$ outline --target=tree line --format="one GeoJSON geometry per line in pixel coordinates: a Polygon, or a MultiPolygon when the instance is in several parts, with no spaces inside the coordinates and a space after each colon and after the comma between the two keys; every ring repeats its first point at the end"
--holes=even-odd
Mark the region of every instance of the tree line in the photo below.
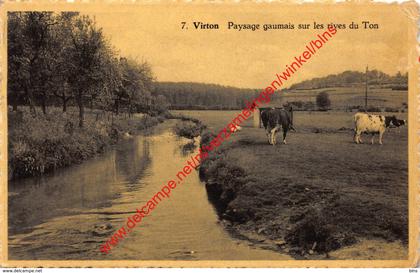
{"type": "MultiPolygon", "coordinates": [[[[365,84],[366,80],[366,73],[357,71],[345,71],[338,74],[333,74],[323,77],[315,78],[308,80],[306,80],[296,84],[294,84],[288,89],[314,89],[334,87],[347,87],[355,85],[365,84]]],[[[377,85],[391,88],[395,90],[407,90],[408,84],[408,73],[403,74],[400,72],[396,73],[396,75],[392,76],[380,71],[376,70],[372,70],[367,72],[367,79],[369,85],[377,85]]]]}
{"type": "Polygon", "coordinates": [[[79,114],[79,126],[83,128],[85,107],[112,111],[118,115],[122,110],[131,114],[135,112],[164,112],[168,106],[165,97],[153,94],[153,77],[151,66],[146,62],[120,56],[105,37],[102,31],[93,19],[86,15],[82,15],[77,12],[8,12],[8,102],[16,111],[19,105],[29,106],[32,116],[38,115],[37,108],[41,108],[45,115],[49,106],[61,106],[64,113],[69,105],[77,106],[79,114]]]}
{"type": "Polygon", "coordinates": [[[245,100],[249,100],[259,95],[259,91],[252,89],[247,89],[225,86],[214,84],[210,84],[187,82],[157,82],[155,85],[155,92],[164,96],[170,104],[170,109],[177,109],[181,110],[185,109],[202,110],[218,110],[241,109],[246,106],[245,100]]]}
{"type": "MultiPolygon", "coordinates": [[[[21,105],[28,106],[33,116],[39,115],[37,108],[46,114],[49,106],[60,106],[65,113],[69,106],[77,106],[79,114],[79,126],[83,127],[85,108],[99,109],[117,114],[124,112],[131,114],[137,112],[156,114],[162,113],[169,109],[240,109],[245,107],[245,101],[258,96],[259,90],[230,87],[214,84],[183,82],[155,82],[151,67],[147,62],[121,56],[105,37],[101,29],[91,17],[74,12],[8,12],[8,102],[15,111],[21,105]]],[[[356,84],[363,84],[365,80],[365,72],[346,71],[339,74],[308,80],[292,85],[289,89],[311,89],[331,87],[350,86],[356,84]]],[[[393,76],[376,70],[368,71],[368,83],[406,90],[409,75],[398,73],[393,76]]]]}

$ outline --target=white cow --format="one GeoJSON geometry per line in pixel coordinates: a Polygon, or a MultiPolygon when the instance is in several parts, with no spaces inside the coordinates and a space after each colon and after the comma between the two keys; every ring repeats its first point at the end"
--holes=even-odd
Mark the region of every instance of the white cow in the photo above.
{"type": "Polygon", "coordinates": [[[354,140],[356,144],[362,143],[361,134],[364,133],[372,134],[371,144],[374,144],[374,138],[375,134],[379,134],[379,144],[382,144],[382,138],[384,133],[386,129],[392,125],[398,127],[406,124],[406,120],[399,120],[394,116],[387,116],[364,113],[359,112],[354,115],[355,129],[354,140]]]}

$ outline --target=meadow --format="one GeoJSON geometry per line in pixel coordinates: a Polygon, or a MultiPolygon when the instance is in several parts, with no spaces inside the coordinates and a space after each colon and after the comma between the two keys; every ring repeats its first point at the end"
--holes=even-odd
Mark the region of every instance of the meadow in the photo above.
{"type": "MultiPolygon", "coordinates": [[[[292,90],[284,91],[277,102],[282,101],[284,102],[289,101],[302,101],[304,102],[311,101],[315,102],[316,95],[321,92],[326,91],[329,95],[333,109],[344,110],[351,106],[363,106],[365,103],[365,87],[361,86],[357,86],[355,87],[341,87],[327,88],[304,90],[292,90]]],[[[407,90],[399,91],[388,88],[384,88],[370,87],[368,90],[368,105],[371,107],[403,109],[403,105],[408,103],[407,90]]]]}
{"type": "MultiPolygon", "coordinates": [[[[390,259],[405,258],[407,254],[408,228],[408,194],[408,127],[388,129],[384,136],[384,144],[379,146],[377,136],[375,145],[370,145],[370,136],[363,136],[365,144],[353,144],[353,112],[294,112],[294,126],[297,131],[288,134],[288,145],[278,143],[275,147],[268,144],[264,129],[252,127],[252,118],[236,133],[220,147],[218,152],[203,165],[206,183],[219,191],[217,199],[224,202],[220,213],[221,217],[229,222],[229,227],[242,236],[264,247],[286,252],[301,258],[322,259],[326,257],[353,259],[390,259]]],[[[199,119],[208,126],[209,131],[216,133],[230,121],[237,111],[179,111],[179,113],[199,119]]],[[[407,119],[407,113],[395,113],[398,118],[407,119]]],[[[279,133],[278,140],[282,139],[279,133]]]]}

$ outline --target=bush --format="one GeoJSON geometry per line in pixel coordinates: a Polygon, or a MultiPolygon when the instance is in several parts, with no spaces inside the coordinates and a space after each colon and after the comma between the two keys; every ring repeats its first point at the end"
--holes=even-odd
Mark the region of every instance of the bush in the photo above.
{"type": "Polygon", "coordinates": [[[316,98],[316,103],[318,107],[322,110],[326,110],[330,107],[331,103],[328,93],[325,91],[323,91],[318,94],[316,98]]]}
{"type": "Polygon", "coordinates": [[[201,123],[197,123],[189,121],[183,121],[179,122],[175,125],[174,132],[179,136],[187,138],[192,139],[199,136],[200,135],[203,128],[202,129],[201,123]]]}
{"type": "Polygon", "coordinates": [[[79,163],[95,155],[104,151],[110,145],[114,144],[119,140],[121,135],[125,133],[152,127],[165,119],[164,116],[153,117],[146,115],[139,119],[128,120],[120,116],[115,116],[111,119],[107,118],[98,121],[94,114],[86,113],[85,128],[80,128],[74,125],[74,120],[77,120],[77,112],[72,112],[70,108],[67,113],[62,113],[59,109],[53,108],[49,108],[49,112],[46,116],[41,114],[35,117],[30,116],[29,109],[21,106],[19,111],[8,113],[9,123],[8,163],[9,165],[9,178],[13,179],[41,175],[47,172],[53,171],[59,168],[79,163]]]}
{"type": "Polygon", "coordinates": [[[298,100],[300,101],[294,101],[288,102],[282,106],[286,107],[291,106],[292,106],[294,110],[306,111],[310,111],[315,109],[315,104],[311,101],[304,101],[298,100]]]}
{"type": "Polygon", "coordinates": [[[154,126],[158,124],[159,122],[159,121],[158,117],[151,116],[147,115],[144,115],[138,122],[137,129],[139,130],[143,130],[154,126]]]}
{"type": "Polygon", "coordinates": [[[365,110],[368,112],[381,112],[382,110],[381,108],[374,106],[370,106],[365,110]]]}
{"type": "Polygon", "coordinates": [[[391,88],[392,90],[403,91],[407,91],[408,89],[408,85],[406,84],[394,84],[396,85],[392,85],[391,88]]]}
{"type": "Polygon", "coordinates": [[[395,107],[385,107],[385,112],[399,112],[400,109],[395,107]]]}
{"type": "Polygon", "coordinates": [[[209,131],[206,131],[202,133],[201,138],[200,147],[202,148],[204,146],[210,146],[210,142],[216,137],[216,135],[209,131]]]}

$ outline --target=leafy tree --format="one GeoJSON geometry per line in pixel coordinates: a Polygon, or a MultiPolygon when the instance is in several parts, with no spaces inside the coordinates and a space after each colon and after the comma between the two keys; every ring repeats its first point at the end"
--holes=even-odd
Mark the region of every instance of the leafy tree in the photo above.
{"type": "Polygon", "coordinates": [[[8,94],[9,102],[15,111],[19,104],[29,105],[32,113],[36,116],[36,106],[38,102],[45,114],[48,105],[59,103],[65,113],[69,104],[72,99],[79,110],[79,126],[83,128],[85,107],[89,104],[91,109],[98,108],[104,111],[127,111],[130,115],[134,112],[164,112],[168,107],[168,100],[158,92],[154,91],[155,87],[152,69],[148,63],[120,57],[115,50],[104,37],[102,31],[90,17],[76,12],[64,12],[60,13],[46,12],[13,12],[8,14],[8,94]]]}
{"type": "Polygon", "coordinates": [[[130,115],[136,110],[142,110],[149,109],[152,101],[151,96],[151,91],[153,78],[150,66],[147,62],[140,63],[132,59],[120,58],[120,63],[122,74],[122,86],[121,90],[118,94],[117,99],[117,103],[119,103],[123,97],[125,99],[128,107],[128,111],[130,115]]]}
{"type": "Polygon", "coordinates": [[[14,12],[9,13],[8,20],[9,25],[8,30],[9,43],[8,45],[9,79],[10,88],[9,93],[15,109],[17,108],[17,101],[21,95],[23,93],[33,115],[36,115],[35,102],[35,95],[41,96],[42,107],[44,114],[47,94],[46,83],[51,73],[46,66],[51,59],[50,29],[56,23],[52,12],[14,12]]]}
{"type": "Polygon", "coordinates": [[[72,89],[69,83],[70,69],[71,67],[68,63],[69,59],[68,57],[71,53],[72,41],[70,38],[73,27],[72,25],[74,19],[78,16],[78,12],[64,12],[56,16],[57,24],[53,29],[53,38],[51,42],[54,44],[54,50],[52,51],[53,59],[49,64],[50,70],[55,72],[55,77],[51,78],[50,87],[54,96],[60,100],[61,102],[63,112],[67,112],[67,106],[70,100],[73,99],[73,94],[72,89]]]}
{"type": "Polygon", "coordinates": [[[161,95],[157,95],[159,96],[155,97],[153,105],[154,105],[153,110],[154,110],[159,114],[166,112],[168,110],[169,104],[166,99],[165,96],[161,95]]]}
{"type": "Polygon", "coordinates": [[[8,53],[8,97],[9,101],[13,106],[13,110],[17,110],[19,102],[23,98],[23,94],[26,89],[26,84],[29,79],[28,60],[24,53],[26,53],[24,41],[24,25],[22,22],[24,19],[23,13],[19,12],[8,12],[8,48],[7,46],[8,53]]]}
{"type": "Polygon", "coordinates": [[[96,27],[96,23],[87,16],[78,16],[73,22],[73,31],[70,32],[72,45],[68,55],[70,68],[69,73],[69,82],[72,87],[73,95],[79,110],[79,127],[83,127],[84,121],[84,115],[85,99],[93,93],[101,83],[102,79],[101,58],[101,53],[106,47],[106,43],[101,29],[96,27]]]}
{"type": "Polygon", "coordinates": [[[324,92],[320,92],[316,97],[316,103],[319,108],[325,110],[329,108],[331,104],[331,102],[329,98],[329,96],[327,92],[323,91],[324,92]]]}

